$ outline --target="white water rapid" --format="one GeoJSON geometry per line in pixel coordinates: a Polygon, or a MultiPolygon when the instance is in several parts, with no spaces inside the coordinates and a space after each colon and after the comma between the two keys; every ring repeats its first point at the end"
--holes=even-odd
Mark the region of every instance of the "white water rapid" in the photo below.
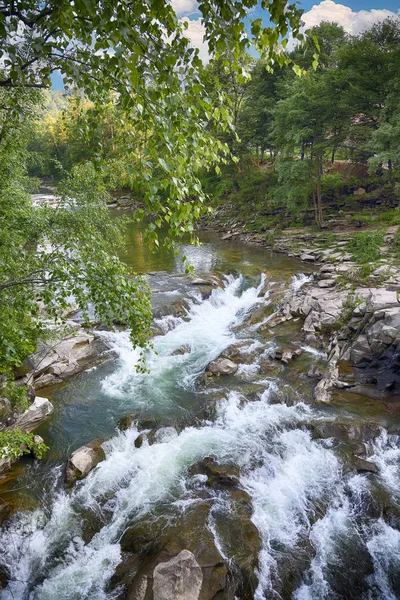
{"type": "MultiPolygon", "coordinates": [[[[166,333],[155,338],[147,360],[148,374],[137,373],[138,351],[132,350],[127,333],[103,333],[111,341],[119,358],[114,371],[103,378],[101,386],[112,402],[121,402],[126,408],[157,407],[167,413],[182,405],[183,394],[190,398],[199,386],[199,379],[207,364],[235,342],[251,340],[250,352],[255,352],[254,363],[238,369],[238,382],[254,379],[258,391],[249,398],[240,386],[220,387],[214,419],[202,418],[181,428],[167,430],[152,443],[145,438],[141,447],[134,446],[139,432],[135,422],[127,431],[119,432],[104,444],[106,459],[68,493],[56,484],[51,503],[45,509],[16,513],[0,533],[0,561],[9,571],[9,584],[0,593],[0,600],[111,600],[119,594],[107,585],[121,559],[120,538],[128,526],[150,515],[163,506],[167,515],[184,510],[186,505],[197,501],[203,478],[190,474],[190,468],[204,457],[213,457],[218,463],[239,465],[240,485],[251,497],[253,509],[252,519],[261,537],[261,550],[258,560],[256,599],[330,600],[342,597],[387,600],[394,600],[393,579],[400,566],[400,532],[372,507],[373,482],[365,475],[343,472],[342,461],[331,440],[313,439],[311,425],[330,418],[327,413],[301,399],[277,378],[262,378],[258,371],[260,357],[267,352],[270,343],[259,337],[254,328],[245,326],[246,317],[265,300],[265,278],[256,286],[247,288],[243,277],[228,277],[224,288],[216,288],[206,301],[194,294],[182,319],[166,317],[161,321],[166,333]],[[353,596],[339,596],[337,580],[351,562],[357,563],[357,556],[371,567],[353,596]],[[87,536],[84,523],[89,513],[98,523],[93,535],[87,536]],[[291,593],[284,590],[282,582],[291,568],[295,575],[291,593]]],[[[384,432],[375,443],[371,442],[368,451],[380,468],[379,487],[400,502],[399,439],[384,432]]],[[[216,522],[209,525],[222,556],[229,561],[229,551],[216,522]]],[[[223,511],[229,509],[216,492],[215,502],[223,511]]],[[[54,467],[53,476],[59,483],[60,467],[54,467]]],[[[200,392],[205,396],[214,392],[212,386],[200,392]]]]}

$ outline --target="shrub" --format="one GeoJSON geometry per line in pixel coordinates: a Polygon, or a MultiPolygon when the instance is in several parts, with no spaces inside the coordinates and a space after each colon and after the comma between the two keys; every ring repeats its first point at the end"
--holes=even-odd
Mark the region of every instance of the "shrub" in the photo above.
{"type": "Polygon", "coordinates": [[[381,231],[366,231],[364,232],[356,233],[348,243],[347,248],[352,254],[352,259],[358,263],[363,264],[375,261],[380,258],[380,248],[382,245],[385,237],[381,231]]]}

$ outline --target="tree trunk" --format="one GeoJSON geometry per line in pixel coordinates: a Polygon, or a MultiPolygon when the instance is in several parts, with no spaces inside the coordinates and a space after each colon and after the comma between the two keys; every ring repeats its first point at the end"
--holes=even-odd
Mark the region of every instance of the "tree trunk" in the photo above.
{"type": "Polygon", "coordinates": [[[317,212],[318,216],[317,225],[320,227],[324,226],[323,225],[322,207],[321,190],[321,183],[322,165],[322,161],[320,157],[317,160],[317,212]]]}

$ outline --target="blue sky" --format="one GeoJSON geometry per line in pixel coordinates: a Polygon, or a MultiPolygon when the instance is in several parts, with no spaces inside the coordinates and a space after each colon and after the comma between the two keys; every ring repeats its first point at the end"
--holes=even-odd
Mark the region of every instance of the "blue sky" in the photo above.
{"type": "MultiPolygon", "coordinates": [[[[334,21],[342,25],[346,32],[355,35],[368,28],[374,23],[391,16],[400,15],[400,0],[304,0],[299,2],[299,7],[304,10],[303,18],[307,28],[316,25],[322,21],[334,21]]],[[[204,29],[201,22],[196,0],[170,0],[178,16],[188,21],[187,35],[191,40],[193,46],[199,48],[201,57],[206,61],[208,56],[207,47],[203,42],[204,29]]],[[[52,75],[53,89],[62,90],[62,78],[57,74],[52,75]]],[[[252,9],[252,18],[263,16],[261,9],[252,9]]]]}

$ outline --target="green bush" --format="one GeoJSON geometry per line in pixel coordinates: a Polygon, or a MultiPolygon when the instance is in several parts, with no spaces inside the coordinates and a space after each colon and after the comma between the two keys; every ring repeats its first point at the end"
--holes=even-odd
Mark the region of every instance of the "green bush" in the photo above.
{"type": "Polygon", "coordinates": [[[375,261],[380,258],[380,248],[383,244],[384,239],[384,235],[381,231],[375,230],[377,231],[368,231],[356,233],[348,243],[347,247],[350,253],[352,253],[352,259],[356,261],[359,264],[363,264],[375,261]]]}
{"type": "Polygon", "coordinates": [[[9,459],[7,458],[15,459],[25,454],[30,454],[32,451],[38,459],[42,458],[44,454],[49,448],[43,443],[34,441],[34,434],[30,433],[24,433],[19,430],[12,430],[10,431],[0,432],[0,459],[9,459]]]}

